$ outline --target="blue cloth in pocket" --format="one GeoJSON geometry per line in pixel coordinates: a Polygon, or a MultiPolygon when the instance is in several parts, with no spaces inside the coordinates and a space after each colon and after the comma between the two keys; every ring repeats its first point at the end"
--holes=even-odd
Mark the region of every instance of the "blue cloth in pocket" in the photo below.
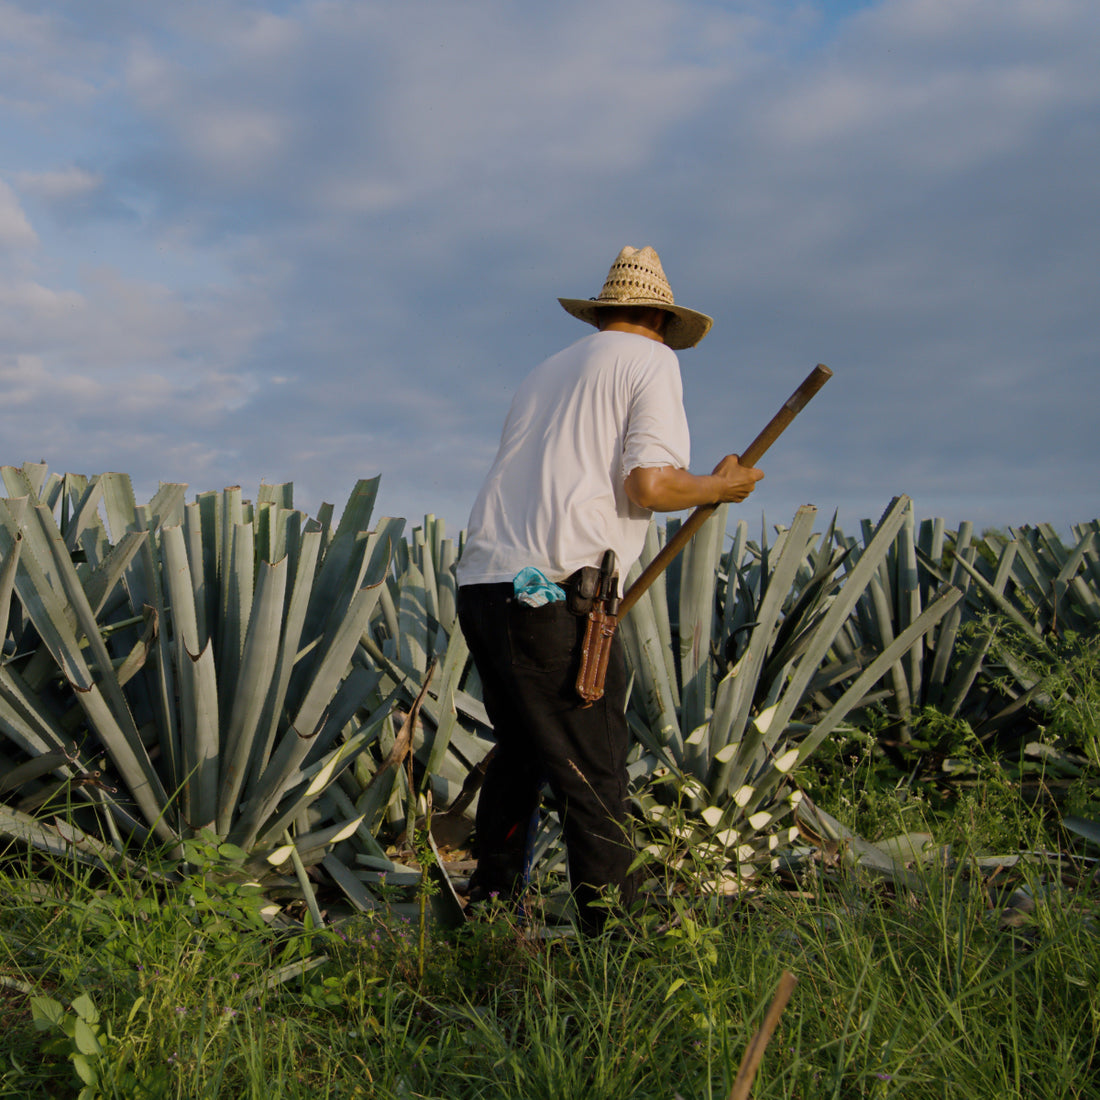
{"type": "Polygon", "coordinates": [[[516,599],[527,606],[539,607],[549,603],[566,600],[566,593],[560,586],[551,581],[535,567],[526,567],[516,574],[513,581],[513,590],[516,599]]]}

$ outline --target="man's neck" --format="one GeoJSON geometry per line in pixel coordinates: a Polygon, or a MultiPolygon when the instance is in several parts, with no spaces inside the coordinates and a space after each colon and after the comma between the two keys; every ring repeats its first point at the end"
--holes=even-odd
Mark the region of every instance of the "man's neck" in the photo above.
{"type": "Polygon", "coordinates": [[[615,320],[601,327],[601,331],[625,332],[640,335],[659,342],[664,342],[660,331],[647,325],[634,323],[623,320],[615,320]]]}

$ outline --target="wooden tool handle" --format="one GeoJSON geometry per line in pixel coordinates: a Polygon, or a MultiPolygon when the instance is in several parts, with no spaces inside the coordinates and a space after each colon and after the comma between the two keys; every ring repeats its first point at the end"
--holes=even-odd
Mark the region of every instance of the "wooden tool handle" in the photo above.
{"type": "Polygon", "coordinates": [[[818,364],[740,456],[741,465],[754,466],[779,436],[832,376],[832,371],[823,364],[818,364]]]}
{"type": "MultiPolygon", "coordinates": [[[[796,416],[832,376],[832,370],[819,363],[740,456],[740,464],[753,467],[796,416]]],[[[697,507],[676,533],[654,558],[625,593],[621,601],[616,619],[620,621],[634,604],[686,545],[703,524],[718,509],[718,503],[697,507]]]]}

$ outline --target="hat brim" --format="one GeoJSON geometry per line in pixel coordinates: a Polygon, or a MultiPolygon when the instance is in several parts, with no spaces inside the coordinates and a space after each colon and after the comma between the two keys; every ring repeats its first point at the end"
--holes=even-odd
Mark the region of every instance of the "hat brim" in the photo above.
{"type": "Polygon", "coordinates": [[[713,324],[712,318],[700,312],[657,300],[645,300],[633,299],[627,302],[607,300],[559,298],[559,302],[569,314],[587,323],[598,327],[598,313],[602,310],[612,308],[649,307],[662,309],[671,316],[662,335],[664,344],[677,351],[695,346],[703,339],[713,324]]]}

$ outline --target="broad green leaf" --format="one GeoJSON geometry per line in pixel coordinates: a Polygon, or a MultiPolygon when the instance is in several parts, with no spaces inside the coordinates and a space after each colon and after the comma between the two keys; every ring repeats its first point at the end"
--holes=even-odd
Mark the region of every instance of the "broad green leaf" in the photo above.
{"type": "Polygon", "coordinates": [[[8,636],[11,602],[18,562],[24,540],[21,532],[17,528],[10,540],[8,549],[0,563],[0,643],[8,636]]]}
{"type": "Polygon", "coordinates": [[[421,675],[428,669],[428,617],[426,587],[422,574],[414,563],[410,563],[401,581],[401,596],[398,608],[398,658],[421,675]]]}
{"type": "Polygon", "coordinates": [[[299,765],[308,753],[324,710],[347,672],[350,659],[378,598],[380,582],[371,587],[361,589],[333,638],[291,725],[278,744],[229,838],[246,848],[251,846],[268,815],[272,812],[290,783],[299,765]]]}
{"type": "MultiPolygon", "coordinates": [[[[716,579],[723,545],[728,505],[723,505],[696,534],[684,551],[681,572],[679,616],[679,644],[682,681],[681,698],[681,730],[685,735],[705,721],[710,711],[714,674],[712,655],[716,579]]],[[[689,756],[687,763],[690,767],[694,763],[689,756]]]]}
{"type": "Polygon", "coordinates": [[[286,559],[278,563],[260,562],[258,581],[231,711],[223,740],[222,762],[218,795],[218,832],[227,835],[243,787],[249,762],[253,759],[266,701],[276,688],[275,677],[279,657],[287,575],[286,559]]]}
{"type": "Polygon", "coordinates": [[[440,772],[451,744],[451,738],[458,724],[458,714],[455,698],[456,691],[469,656],[469,649],[461,629],[456,622],[445,657],[441,674],[441,684],[439,692],[439,714],[435,731],[425,763],[425,775],[430,778],[440,772]]]}
{"type": "Polygon", "coordinates": [[[32,996],[30,1000],[32,1018],[38,1030],[45,1030],[50,1027],[60,1027],[65,1014],[64,1006],[55,999],[44,996],[32,996]]]}
{"type": "MultiPolygon", "coordinates": [[[[228,538],[223,547],[223,562],[221,608],[222,616],[217,667],[220,706],[223,713],[229,714],[238,688],[238,679],[254,597],[255,569],[254,534],[251,524],[240,522],[229,528],[223,527],[223,537],[228,538]]],[[[225,507],[223,523],[227,522],[227,516],[240,512],[239,490],[234,490],[234,498],[225,507]]]]}
{"type": "Polygon", "coordinates": [[[219,709],[215,665],[212,643],[208,642],[198,654],[192,654],[180,643],[179,674],[181,697],[182,757],[184,792],[184,815],[190,828],[195,830],[216,825],[219,785],[219,709]]]}

